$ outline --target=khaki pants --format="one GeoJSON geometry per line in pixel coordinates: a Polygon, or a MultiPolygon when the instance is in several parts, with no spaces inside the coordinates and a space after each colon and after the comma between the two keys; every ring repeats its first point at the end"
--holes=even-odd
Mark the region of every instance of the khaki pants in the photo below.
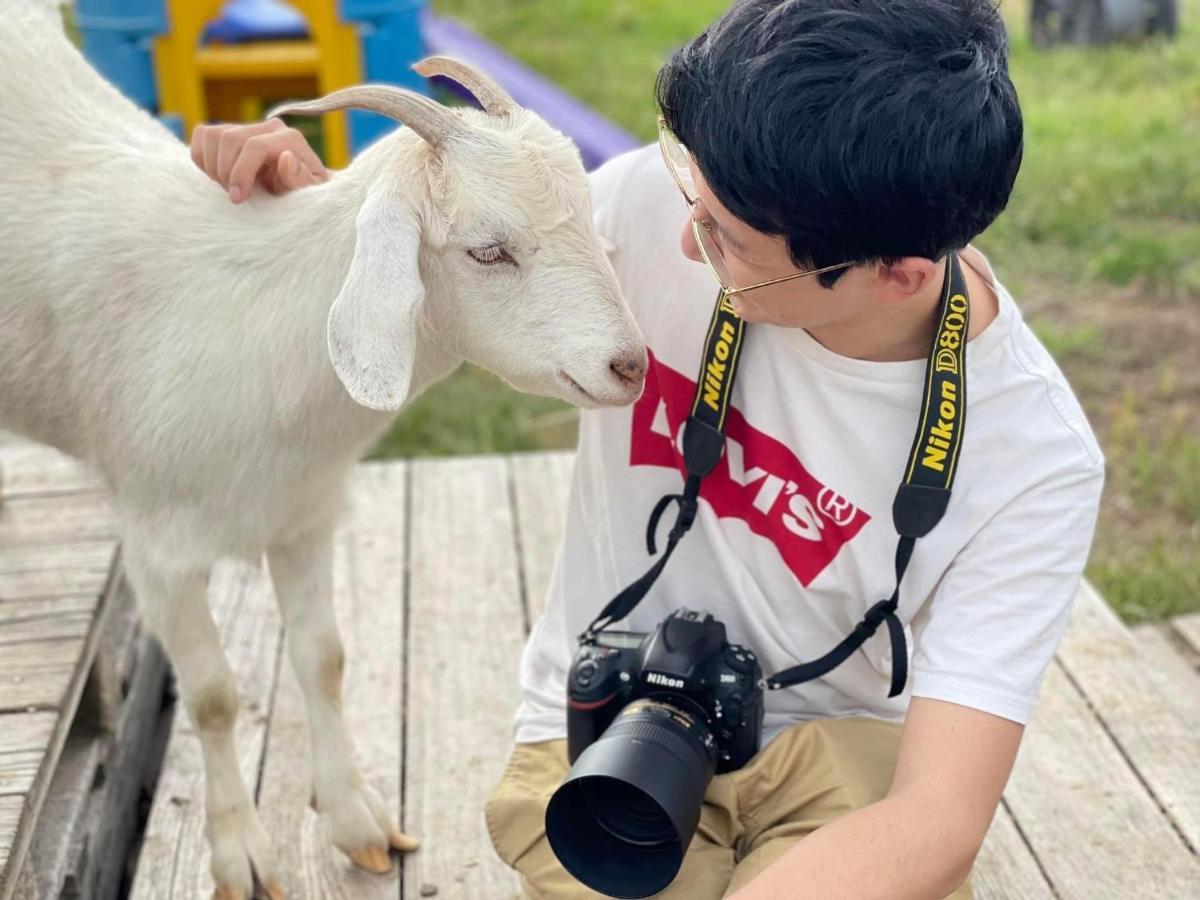
{"type": "MultiPolygon", "coordinates": [[[[886,797],[899,748],[900,725],[867,718],[817,720],[798,724],[783,732],[741,770],[715,777],[708,787],[698,828],[675,881],[656,897],[665,900],[718,900],[740,889],[806,835],[837,817],[886,797]]],[[[560,866],[545,837],[544,816],[549,799],[569,770],[565,740],[516,745],[501,780],[486,805],[486,819],[493,844],[501,858],[520,873],[530,900],[598,900],[604,896],[584,887],[560,866]]],[[[971,900],[969,880],[951,895],[950,900],[971,900]]]]}

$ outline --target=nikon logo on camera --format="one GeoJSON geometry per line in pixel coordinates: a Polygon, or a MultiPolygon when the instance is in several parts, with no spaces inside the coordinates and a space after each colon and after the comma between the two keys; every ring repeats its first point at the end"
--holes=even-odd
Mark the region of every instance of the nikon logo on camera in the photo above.
{"type": "Polygon", "coordinates": [[[676,678],[658,673],[652,672],[646,672],[646,682],[650,684],[660,685],[665,687],[674,688],[683,688],[685,683],[683,679],[676,678]]]}

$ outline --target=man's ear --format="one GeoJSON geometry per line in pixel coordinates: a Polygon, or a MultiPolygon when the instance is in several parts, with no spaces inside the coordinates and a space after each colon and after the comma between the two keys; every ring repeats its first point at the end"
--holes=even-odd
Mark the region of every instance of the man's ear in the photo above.
{"type": "Polygon", "coordinates": [[[874,287],[877,299],[881,302],[888,303],[906,300],[920,293],[931,281],[940,279],[944,270],[944,263],[917,256],[901,258],[892,262],[881,262],[877,264],[874,275],[874,287]]]}
{"type": "Polygon", "coordinates": [[[381,411],[397,411],[408,397],[414,367],[416,310],[425,295],[417,261],[422,230],[412,207],[391,192],[380,190],[367,196],[356,220],[357,240],[350,269],[329,314],[327,332],[328,351],[337,375],[353,399],[364,406],[381,411]]]}

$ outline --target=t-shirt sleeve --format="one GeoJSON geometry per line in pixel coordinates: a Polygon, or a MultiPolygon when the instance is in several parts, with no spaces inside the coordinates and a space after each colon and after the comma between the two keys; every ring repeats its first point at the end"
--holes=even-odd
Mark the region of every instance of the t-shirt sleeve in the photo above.
{"type": "Polygon", "coordinates": [[[1103,480],[1103,464],[1099,463],[1057,472],[1015,498],[979,531],[954,561],[932,597],[912,621],[914,643],[912,696],[955,702],[1024,724],[1029,720],[1043,675],[1064,633],[1091,544],[1103,480]]]}

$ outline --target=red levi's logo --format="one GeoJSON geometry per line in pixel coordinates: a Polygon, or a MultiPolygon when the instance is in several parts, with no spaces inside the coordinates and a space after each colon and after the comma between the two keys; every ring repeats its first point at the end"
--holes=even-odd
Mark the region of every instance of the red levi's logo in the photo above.
{"type": "MultiPolygon", "coordinates": [[[[871,519],[867,513],[812,476],[796,456],[780,441],[752,427],[737,408],[730,407],[727,414],[725,454],[702,483],[700,497],[709,503],[719,517],[743,519],[752,532],[771,541],[797,579],[807,587],[871,519]]],[[[633,409],[630,465],[667,467],[686,473],[682,452],[682,433],[697,388],[693,381],[661,363],[650,353],[645,389],[633,409]]]]}

